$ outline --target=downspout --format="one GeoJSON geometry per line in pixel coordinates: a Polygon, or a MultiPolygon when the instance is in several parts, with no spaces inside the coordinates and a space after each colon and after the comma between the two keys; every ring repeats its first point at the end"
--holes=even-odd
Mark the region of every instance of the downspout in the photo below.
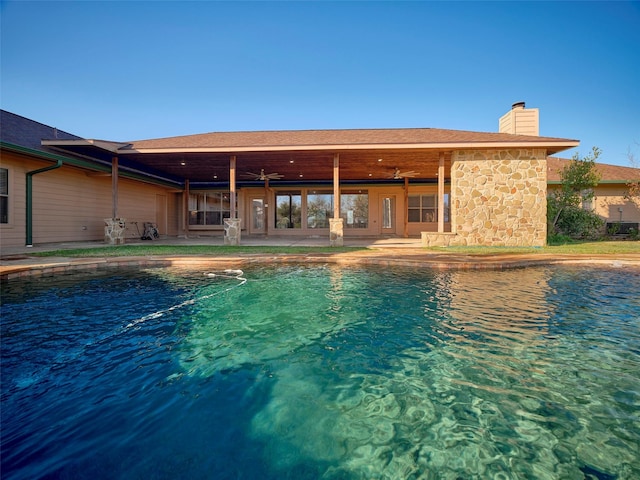
{"type": "Polygon", "coordinates": [[[26,247],[32,247],[32,211],[33,207],[32,200],[32,177],[37,174],[59,168],[63,165],[63,160],[57,160],[57,164],[31,171],[26,173],[26,247]]]}

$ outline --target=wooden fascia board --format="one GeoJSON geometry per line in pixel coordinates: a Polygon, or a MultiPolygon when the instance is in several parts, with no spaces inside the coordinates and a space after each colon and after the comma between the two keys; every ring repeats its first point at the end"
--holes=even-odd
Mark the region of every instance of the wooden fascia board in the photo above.
{"type": "Polygon", "coordinates": [[[293,145],[271,146],[236,146],[214,147],[158,148],[122,149],[118,150],[118,154],[151,154],[174,153],[221,153],[260,152],[301,151],[333,151],[360,150],[446,150],[497,149],[530,148],[538,148],[545,149],[554,148],[558,151],[578,146],[580,142],[523,142],[515,143],[503,142],[451,143],[431,143],[393,144],[356,144],[346,145],[342,144],[322,145],[293,145]]]}

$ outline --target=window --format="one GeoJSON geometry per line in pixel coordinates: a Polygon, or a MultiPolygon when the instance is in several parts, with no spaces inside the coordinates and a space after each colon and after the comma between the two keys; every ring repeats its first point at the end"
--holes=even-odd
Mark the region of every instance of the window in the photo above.
{"type": "Polygon", "coordinates": [[[193,193],[189,195],[189,225],[204,226],[223,226],[225,218],[230,218],[230,212],[231,208],[229,192],[203,192],[201,193],[193,193]]]}
{"type": "Polygon", "coordinates": [[[581,192],[582,200],[582,209],[586,211],[592,212],[594,208],[593,205],[594,194],[593,190],[585,190],[581,192]]]}
{"type": "Polygon", "coordinates": [[[302,197],[300,191],[293,191],[289,192],[278,192],[276,195],[275,225],[277,229],[294,228],[301,228],[302,219],[301,212],[301,201],[302,197]]]}
{"type": "Polygon", "coordinates": [[[9,223],[8,212],[8,204],[9,200],[8,197],[9,193],[8,182],[8,169],[0,168],[0,224],[5,224],[9,223]]]}
{"type": "MultiPolygon", "coordinates": [[[[438,212],[437,195],[433,194],[427,195],[409,195],[408,200],[408,221],[414,223],[432,223],[438,221],[438,212]]],[[[449,194],[444,194],[444,223],[449,222],[449,194]]]]}
{"type": "Polygon", "coordinates": [[[344,228],[368,228],[368,214],[369,200],[368,191],[364,190],[358,190],[356,191],[343,191],[340,198],[340,215],[344,220],[344,228]]]}
{"type": "Polygon", "coordinates": [[[332,218],[333,212],[333,194],[329,191],[310,191],[307,195],[307,227],[312,229],[321,228],[329,228],[329,219],[332,218]]]}

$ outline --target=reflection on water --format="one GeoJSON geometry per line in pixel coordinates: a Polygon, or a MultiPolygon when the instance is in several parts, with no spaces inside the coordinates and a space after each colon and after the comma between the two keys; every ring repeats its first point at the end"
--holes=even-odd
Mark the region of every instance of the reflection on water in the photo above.
{"type": "MultiPolygon", "coordinates": [[[[84,318],[82,328],[76,327],[69,308],[63,309],[65,330],[52,345],[30,342],[34,332],[57,320],[34,317],[32,325],[14,312],[52,302],[51,291],[29,296],[21,286],[3,294],[2,350],[3,400],[3,472],[10,478],[38,478],[34,473],[60,476],[91,472],[93,478],[157,477],[224,478],[428,479],[509,478],[640,478],[640,271],[634,270],[535,268],[497,272],[290,266],[251,268],[241,274],[153,269],[144,277],[127,278],[122,289],[113,279],[64,294],[87,297],[98,292],[109,299],[116,290],[130,309],[117,322],[84,318]],[[74,410],[85,413],[77,418],[121,418],[117,426],[106,420],[77,440],[41,426],[57,412],[74,410]],[[28,469],[19,456],[39,444],[38,469],[28,469]],[[36,365],[38,357],[62,359],[52,367],[36,365]],[[88,442],[101,455],[78,454],[88,442]],[[83,342],[83,346],[65,344],[68,333],[83,342]],[[29,383],[24,383],[25,371],[39,372],[29,383]],[[140,432],[125,429],[126,422],[139,424],[140,432]],[[133,409],[129,398],[141,398],[133,409]],[[138,451],[146,460],[132,460],[138,451]],[[5,362],[11,355],[22,362],[5,362]],[[21,420],[10,420],[17,411],[21,420]]],[[[63,425],[58,415],[52,425],[63,425]]],[[[88,429],[78,423],[75,432],[88,429]]]]}

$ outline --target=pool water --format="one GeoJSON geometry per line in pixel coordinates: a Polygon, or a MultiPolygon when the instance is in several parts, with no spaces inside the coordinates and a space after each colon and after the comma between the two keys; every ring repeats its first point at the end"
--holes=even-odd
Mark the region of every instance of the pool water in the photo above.
{"type": "Polygon", "coordinates": [[[3,479],[76,478],[107,479],[475,479],[638,479],[640,471],[640,269],[541,267],[503,271],[440,271],[424,269],[286,265],[246,267],[244,271],[164,269],[129,270],[7,282],[2,288],[1,347],[2,422],[1,469],[3,479]]]}

